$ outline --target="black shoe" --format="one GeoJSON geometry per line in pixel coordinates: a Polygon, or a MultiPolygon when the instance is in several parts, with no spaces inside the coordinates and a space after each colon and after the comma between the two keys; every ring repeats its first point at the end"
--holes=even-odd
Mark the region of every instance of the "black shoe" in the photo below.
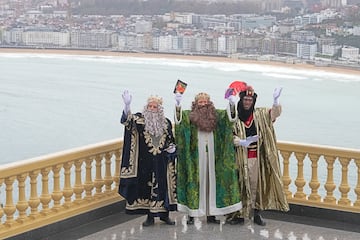
{"type": "Polygon", "coordinates": [[[162,217],[164,218],[160,217],[160,220],[164,222],[165,224],[170,225],[175,225],[175,221],[173,221],[168,217],[162,217]]]}
{"type": "Polygon", "coordinates": [[[220,220],[218,220],[214,217],[216,216],[207,216],[207,223],[211,223],[220,224],[220,220]]]}
{"type": "Polygon", "coordinates": [[[254,215],[254,220],[253,218],[254,223],[261,226],[265,226],[266,224],[266,222],[265,222],[260,214],[256,214],[258,215],[254,215]]]}
{"type": "Polygon", "coordinates": [[[235,218],[234,218],[228,221],[230,224],[231,225],[239,225],[237,224],[242,225],[244,224],[244,218],[237,217],[235,218]]]}
{"type": "Polygon", "coordinates": [[[144,223],[143,221],[142,225],[145,227],[149,226],[154,225],[154,218],[150,216],[149,215],[144,223]]]}
{"type": "Polygon", "coordinates": [[[189,225],[193,225],[194,223],[194,217],[189,217],[187,221],[188,226],[189,225]]]}

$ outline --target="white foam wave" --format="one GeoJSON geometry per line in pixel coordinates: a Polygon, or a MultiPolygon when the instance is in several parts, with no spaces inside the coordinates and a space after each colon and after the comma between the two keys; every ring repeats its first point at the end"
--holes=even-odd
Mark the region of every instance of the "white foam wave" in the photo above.
{"type": "Polygon", "coordinates": [[[30,53],[0,53],[0,57],[9,58],[35,58],[58,59],[64,60],[69,59],[81,61],[102,62],[106,62],[116,64],[127,64],[150,65],[160,65],[187,68],[207,68],[227,72],[259,72],[267,76],[275,77],[283,79],[295,79],[302,80],[308,78],[317,81],[327,81],[329,80],[343,82],[360,82],[359,75],[344,73],[336,73],[324,70],[304,69],[297,69],[289,67],[259,64],[235,63],[218,62],[214,61],[192,60],[185,59],[141,57],[119,56],[80,55],[52,54],[30,53]]]}
{"type": "Polygon", "coordinates": [[[263,73],[263,75],[272,77],[276,78],[287,79],[294,79],[299,80],[308,79],[307,77],[303,77],[298,75],[290,75],[286,74],[272,73],[263,73]]]}

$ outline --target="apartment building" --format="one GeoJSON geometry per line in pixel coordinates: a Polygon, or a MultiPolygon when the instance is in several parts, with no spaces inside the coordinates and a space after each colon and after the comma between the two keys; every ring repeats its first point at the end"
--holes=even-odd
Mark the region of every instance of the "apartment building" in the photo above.
{"type": "Polygon", "coordinates": [[[344,60],[345,59],[356,61],[359,59],[359,48],[347,46],[345,46],[341,48],[341,56],[344,60]]]}

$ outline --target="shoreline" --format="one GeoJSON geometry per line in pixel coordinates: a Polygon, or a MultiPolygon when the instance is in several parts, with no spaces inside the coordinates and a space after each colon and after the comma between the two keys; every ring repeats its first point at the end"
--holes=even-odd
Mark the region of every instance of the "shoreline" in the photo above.
{"type": "Polygon", "coordinates": [[[164,53],[144,53],[122,52],[109,51],[87,50],[82,50],[78,49],[74,50],[69,49],[42,49],[20,48],[0,48],[0,53],[25,53],[48,54],[78,55],[91,56],[89,55],[100,56],[137,57],[142,58],[155,58],[178,59],[201,61],[220,62],[232,63],[245,64],[264,65],[278,67],[282,67],[303,70],[307,70],[322,71],[341,74],[359,75],[360,71],[353,69],[331,66],[316,66],[311,64],[303,63],[287,63],[274,61],[242,59],[237,59],[218,56],[185,55],[180,54],[164,53]]]}

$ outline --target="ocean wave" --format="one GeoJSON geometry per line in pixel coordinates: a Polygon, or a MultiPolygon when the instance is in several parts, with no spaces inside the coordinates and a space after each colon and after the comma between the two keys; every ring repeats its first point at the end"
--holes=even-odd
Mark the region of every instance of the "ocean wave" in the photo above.
{"type": "Polygon", "coordinates": [[[359,75],[347,73],[337,73],[324,70],[291,68],[291,66],[278,66],[253,63],[252,64],[246,63],[230,63],[218,61],[191,60],[187,59],[165,58],[167,57],[162,58],[123,56],[86,55],[56,54],[28,53],[0,53],[0,57],[15,58],[38,58],[82,61],[93,62],[105,62],[115,64],[125,64],[148,65],[159,65],[186,68],[195,68],[212,69],[225,72],[254,72],[261,73],[267,76],[280,78],[283,79],[299,79],[297,80],[311,79],[317,81],[327,81],[329,80],[341,82],[360,82],[359,75]]]}
{"type": "Polygon", "coordinates": [[[281,73],[263,73],[263,75],[276,78],[287,79],[291,79],[302,80],[307,79],[309,78],[297,75],[279,74],[281,73]]]}

